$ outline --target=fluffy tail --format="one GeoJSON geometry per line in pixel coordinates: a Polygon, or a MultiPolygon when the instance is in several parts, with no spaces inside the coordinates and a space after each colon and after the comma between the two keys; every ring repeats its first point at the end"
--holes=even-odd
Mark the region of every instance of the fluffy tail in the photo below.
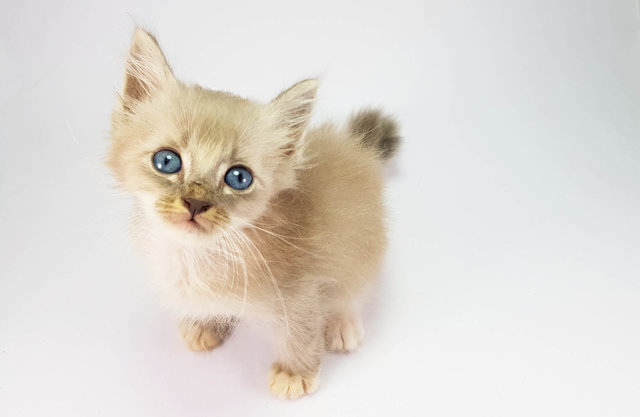
{"type": "Polygon", "coordinates": [[[351,134],[358,139],[362,146],[374,150],[384,162],[389,159],[396,153],[400,143],[400,139],[396,122],[389,116],[382,114],[380,110],[366,109],[353,115],[350,120],[348,125],[348,129],[351,134]]]}

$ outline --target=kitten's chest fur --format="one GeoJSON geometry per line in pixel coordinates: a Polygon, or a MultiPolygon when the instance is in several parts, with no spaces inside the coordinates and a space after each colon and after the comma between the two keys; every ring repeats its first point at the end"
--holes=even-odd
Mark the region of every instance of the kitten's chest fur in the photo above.
{"type": "Polygon", "coordinates": [[[153,266],[153,282],[165,304],[172,310],[184,317],[241,316],[262,316],[269,311],[273,311],[274,304],[280,303],[282,298],[281,291],[283,272],[273,254],[268,248],[260,248],[261,241],[257,239],[251,240],[245,236],[246,242],[244,247],[234,246],[228,243],[223,243],[218,247],[206,248],[180,245],[173,242],[154,239],[156,243],[146,245],[146,251],[153,266]]]}
{"type": "Polygon", "coordinates": [[[170,243],[155,246],[151,256],[154,267],[154,283],[167,306],[182,316],[197,317],[245,315],[255,309],[253,297],[250,297],[248,285],[249,271],[255,269],[255,265],[241,264],[239,259],[231,260],[230,255],[220,250],[186,247],[170,243]]]}

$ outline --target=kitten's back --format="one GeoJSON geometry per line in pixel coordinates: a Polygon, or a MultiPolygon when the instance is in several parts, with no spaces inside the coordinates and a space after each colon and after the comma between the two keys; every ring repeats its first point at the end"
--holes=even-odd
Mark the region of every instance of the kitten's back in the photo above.
{"type": "MultiPolygon", "coordinates": [[[[308,201],[305,216],[310,227],[309,233],[322,239],[316,239],[320,246],[316,250],[322,260],[314,264],[327,279],[339,283],[341,294],[358,293],[375,278],[386,246],[384,219],[384,208],[382,199],[384,155],[390,155],[393,151],[383,154],[378,147],[363,145],[361,133],[356,135],[328,124],[308,131],[306,139],[309,156],[309,167],[299,173],[299,190],[306,195],[308,201]]],[[[383,142],[366,142],[371,145],[383,142]]]]}

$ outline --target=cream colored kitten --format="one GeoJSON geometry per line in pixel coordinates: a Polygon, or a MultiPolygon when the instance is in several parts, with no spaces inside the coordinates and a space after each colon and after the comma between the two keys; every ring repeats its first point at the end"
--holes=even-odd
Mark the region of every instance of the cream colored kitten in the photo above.
{"type": "Polygon", "coordinates": [[[136,242],[154,267],[153,277],[169,307],[180,317],[179,327],[188,347],[199,352],[215,348],[229,335],[238,319],[258,320],[269,325],[276,337],[277,355],[268,380],[274,395],[293,399],[314,391],[323,352],[355,350],[363,336],[358,306],[377,275],[385,247],[382,194],[384,161],[394,153],[398,142],[394,122],[375,111],[364,111],[354,116],[345,130],[329,124],[306,130],[318,85],[316,80],[300,81],[266,105],[232,95],[182,83],[174,77],[154,37],[139,28],[133,36],[126,67],[123,91],[113,115],[112,142],[107,162],[122,187],[135,196],[133,229],[136,242]]]}

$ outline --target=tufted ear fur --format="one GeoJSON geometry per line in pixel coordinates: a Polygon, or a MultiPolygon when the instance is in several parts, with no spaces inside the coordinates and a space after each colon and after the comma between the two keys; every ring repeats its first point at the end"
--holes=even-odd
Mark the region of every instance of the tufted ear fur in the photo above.
{"type": "Polygon", "coordinates": [[[285,136],[290,140],[283,148],[284,155],[288,156],[294,153],[301,145],[301,139],[310,119],[318,87],[318,81],[315,79],[309,79],[298,82],[288,89],[280,93],[270,104],[271,107],[275,114],[277,127],[283,130],[285,136]]]}
{"type": "Polygon", "coordinates": [[[175,81],[173,74],[155,38],[147,32],[137,27],[132,39],[126,64],[124,84],[122,94],[124,108],[130,108],[132,104],[149,99],[157,91],[162,88],[167,84],[175,81]]]}

